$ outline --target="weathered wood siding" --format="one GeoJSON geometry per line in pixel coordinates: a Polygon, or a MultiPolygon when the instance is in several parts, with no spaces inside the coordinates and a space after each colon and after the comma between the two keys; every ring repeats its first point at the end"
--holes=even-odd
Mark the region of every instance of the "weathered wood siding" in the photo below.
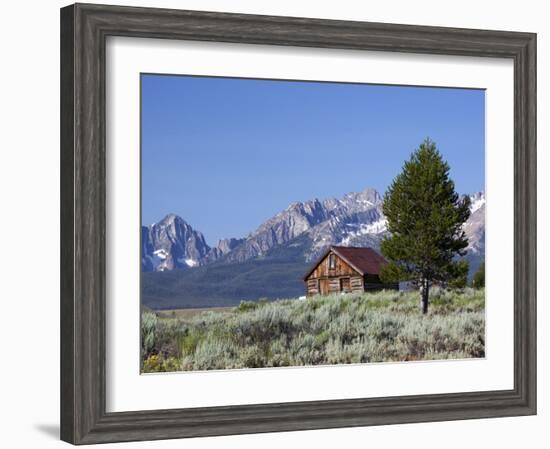
{"type": "Polygon", "coordinates": [[[345,276],[357,275],[358,273],[342,259],[338,255],[334,254],[336,261],[336,265],[335,269],[329,269],[329,264],[330,254],[334,253],[329,253],[321,262],[311,274],[308,279],[314,278],[316,279],[324,277],[345,276]]]}
{"type": "Polygon", "coordinates": [[[308,295],[315,295],[320,293],[319,288],[319,282],[317,279],[313,279],[309,278],[307,282],[307,291],[308,295]]]}
{"type": "Polygon", "coordinates": [[[340,280],[340,290],[343,292],[351,292],[351,288],[350,279],[349,277],[341,277],[340,280]]]}
{"type": "Polygon", "coordinates": [[[347,292],[355,291],[352,284],[352,279],[359,278],[360,284],[358,288],[362,289],[362,276],[358,273],[347,263],[334,253],[329,253],[319,264],[306,280],[307,290],[307,295],[309,296],[318,294],[325,295],[342,291],[347,292]],[[331,269],[329,264],[330,258],[330,254],[334,254],[335,260],[335,268],[331,269]]]}
{"type": "Polygon", "coordinates": [[[323,278],[325,279],[320,279],[318,280],[319,284],[319,294],[324,295],[328,294],[329,292],[329,282],[327,278],[323,278]]]}
{"type": "Polygon", "coordinates": [[[363,276],[359,275],[355,276],[350,279],[351,291],[354,292],[360,292],[364,291],[364,281],[363,276]]]}
{"type": "Polygon", "coordinates": [[[355,292],[374,291],[384,289],[397,289],[399,284],[386,284],[382,283],[378,275],[370,274],[362,275],[353,268],[336,254],[331,252],[321,261],[315,269],[308,277],[306,281],[307,296],[319,295],[326,295],[341,292],[355,292]],[[335,258],[335,269],[330,269],[330,256],[332,253],[335,258]]]}
{"type": "Polygon", "coordinates": [[[329,293],[336,293],[340,291],[340,282],[339,278],[332,278],[328,280],[329,284],[329,293]]]}

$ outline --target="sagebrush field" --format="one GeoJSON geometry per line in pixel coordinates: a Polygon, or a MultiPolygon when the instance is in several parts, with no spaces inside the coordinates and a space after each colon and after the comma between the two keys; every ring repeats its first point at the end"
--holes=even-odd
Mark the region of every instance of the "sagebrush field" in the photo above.
{"type": "Polygon", "coordinates": [[[142,312],[142,369],[145,373],[166,371],[250,368],[422,360],[476,358],[485,356],[485,329],[484,290],[467,288],[459,292],[434,289],[430,299],[430,311],[428,315],[418,313],[418,292],[383,291],[376,293],[337,295],[296,300],[242,302],[239,306],[222,310],[193,313],[158,313],[147,311],[142,312]]]}

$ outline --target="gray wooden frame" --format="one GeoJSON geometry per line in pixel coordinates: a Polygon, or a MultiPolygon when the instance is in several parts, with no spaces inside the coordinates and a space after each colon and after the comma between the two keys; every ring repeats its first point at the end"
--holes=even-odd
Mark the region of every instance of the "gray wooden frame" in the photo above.
{"type": "Polygon", "coordinates": [[[462,29],[173,10],[77,4],[61,9],[61,439],[76,444],[220,435],[508,416],[536,414],[536,34],[462,29]],[[514,386],[513,390],[341,400],[107,413],[105,407],[105,163],[105,44],[107,36],[121,36],[260,44],[508,58],[514,60],[514,136],[515,154],[514,187],[514,305],[514,386]]]}

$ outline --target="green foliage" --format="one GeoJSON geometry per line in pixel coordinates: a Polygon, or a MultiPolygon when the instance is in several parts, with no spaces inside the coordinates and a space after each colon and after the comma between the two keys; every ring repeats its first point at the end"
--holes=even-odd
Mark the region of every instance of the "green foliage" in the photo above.
{"type": "Polygon", "coordinates": [[[242,303],[238,307],[218,312],[204,312],[183,318],[145,318],[154,323],[152,346],[143,357],[143,372],[274,367],[392,361],[480,357],[484,356],[484,290],[465,287],[461,292],[434,287],[432,293],[432,305],[430,314],[423,317],[416,313],[417,301],[415,292],[381,291],[382,292],[312,297],[304,301],[290,300],[256,303],[242,303]]]}
{"type": "Polygon", "coordinates": [[[262,298],[256,301],[241,301],[236,309],[237,311],[242,312],[246,312],[257,309],[259,307],[266,304],[269,300],[265,298],[262,298]]]}
{"type": "Polygon", "coordinates": [[[475,289],[484,288],[485,286],[485,264],[486,263],[482,262],[473,277],[472,282],[472,287],[477,288],[475,289]]]}
{"type": "Polygon", "coordinates": [[[442,158],[433,141],[426,139],[404,164],[402,172],[394,179],[384,197],[383,211],[387,219],[390,236],[384,239],[381,245],[381,251],[389,262],[382,272],[385,282],[405,280],[412,281],[421,286],[425,305],[424,312],[427,312],[428,293],[430,285],[437,283],[447,284],[458,277],[462,279],[463,266],[456,260],[456,256],[464,256],[468,242],[462,226],[469,216],[470,201],[468,197],[461,199],[455,191],[454,183],[449,177],[449,166],[442,158]]]}
{"type": "Polygon", "coordinates": [[[389,283],[398,282],[402,280],[408,280],[408,272],[399,265],[395,263],[389,263],[381,267],[380,278],[383,283],[389,283]]]}
{"type": "Polygon", "coordinates": [[[156,354],[157,355],[152,355],[146,358],[143,363],[143,372],[151,373],[156,372],[165,372],[176,371],[181,369],[181,365],[178,359],[173,357],[165,358],[160,355],[156,354]]]}
{"type": "Polygon", "coordinates": [[[147,311],[142,313],[141,318],[141,334],[142,350],[142,354],[149,354],[153,350],[155,343],[155,337],[157,322],[157,316],[151,312],[147,311]]]}
{"type": "Polygon", "coordinates": [[[180,338],[180,350],[183,355],[192,355],[194,354],[198,344],[201,341],[202,333],[198,331],[185,335],[180,338]]]}
{"type": "Polygon", "coordinates": [[[469,264],[466,259],[460,259],[453,265],[454,273],[451,273],[451,278],[448,284],[449,288],[454,289],[462,289],[466,287],[468,282],[469,264]]]}

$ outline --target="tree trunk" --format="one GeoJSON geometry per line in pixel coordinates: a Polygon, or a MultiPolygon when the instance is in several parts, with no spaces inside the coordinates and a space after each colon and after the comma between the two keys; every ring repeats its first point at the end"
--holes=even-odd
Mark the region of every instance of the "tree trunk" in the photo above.
{"type": "Polygon", "coordinates": [[[429,290],[429,282],[427,279],[423,279],[422,281],[421,296],[421,309],[423,314],[427,314],[428,310],[429,290]]]}

